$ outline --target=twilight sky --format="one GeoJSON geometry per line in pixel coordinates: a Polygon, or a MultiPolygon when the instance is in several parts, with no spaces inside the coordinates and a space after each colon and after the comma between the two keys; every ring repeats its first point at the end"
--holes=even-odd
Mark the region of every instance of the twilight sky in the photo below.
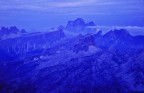
{"type": "Polygon", "coordinates": [[[79,17],[83,18],[87,21],[89,21],[93,20],[97,25],[114,26],[126,26],[124,25],[131,26],[144,26],[144,0],[0,0],[0,26],[8,26],[15,25],[19,27],[24,28],[31,30],[45,30],[51,27],[55,27],[61,24],[65,25],[68,19],[69,20],[73,20],[79,17]]]}

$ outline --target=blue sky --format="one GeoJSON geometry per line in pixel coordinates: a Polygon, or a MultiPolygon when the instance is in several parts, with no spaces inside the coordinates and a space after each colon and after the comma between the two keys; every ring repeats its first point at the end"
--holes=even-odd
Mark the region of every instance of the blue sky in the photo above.
{"type": "Polygon", "coordinates": [[[144,0],[0,0],[0,25],[2,26],[6,26],[15,25],[19,27],[30,29],[41,30],[45,30],[51,27],[53,27],[57,26],[60,24],[66,25],[67,20],[72,20],[78,17],[84,18],[87,21],[93,20],[98,25],[111,25],[109,26],[116,25],[127,25],[134,26],[132,25],[140,26],[144,26],[144,0]]]}

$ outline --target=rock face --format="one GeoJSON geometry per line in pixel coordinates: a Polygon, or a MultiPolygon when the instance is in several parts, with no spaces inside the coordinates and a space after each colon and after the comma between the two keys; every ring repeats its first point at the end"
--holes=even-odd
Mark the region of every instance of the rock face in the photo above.
{"type": "MultiPolygon", "coordinates": [[[[87,27],[90,26],[95,26],[95,23],[91,21],[92,22],[86,23],[85,22],[82,18],[77,18],[76,20],[72,21],[68,21],[67,25],[66,26],[66,30],[69,31],[83,31],[88,30],[87,27]]],[[[90,29],[89,28],[89,30],[90,30],[90,29]]]]}
{"type": "Polygon", "coordinates": [[[88,51],[89,47],[90,46],[94,46],[95,44],[95,40],[93,36],[88,34],[86,36],[82,36],[77,38],[77,40],[78,40],[76,44],[74,44],[73,51],[77,53],[81,51],[88,51]]]}
{"type": "Polygon", "coordinates": [[[22,37],[0,41],[0,48],[2,53],[1,58],[7,57],[8,59],[7,49],[13,53],[12,51],[21,51],[24,55],[17,55],[14,60],[0,61],[0,93],[6,93],[10,92],[15,93],[136,93],[144,93],[144,68],[144,36],[133,36],[129,34],[126,30],[122,29],[120,30],[116,30],[110,31],[103,35],[101,30],[97,34],[78,35],[77,37],[69,38],[63,38],[65,37],[64,33],[60,30],[54,32],[48,33],[41,33],[29,34],[22,37]]]}
{"type": "MultiPolygon", "coordinates": [[[[12,58],[16,56],[16,57],[20,55],[24,55],[26,53],[38,50],[44,50],[50,48],[52,44],[53,44],[57,41],[65,37],[65,35],[62,30],[58,30],[56,31],[44,33],[40,33],[26,34],[20,37],[9,39],[4,40],[0,41],[0,52],[3,52],[7,54],[7,57],[12,57],[12,58]]],[[[3,56],[3,54],[0,54],[0,56],[3,56]]],[[[4,59],[3,57],[2,59],[4,59]]],[[[5,59],[7,59],[6,57],[5,59]]]]}
{"type": "Polygon", "coordinates": [[[87,26],[96,26],[94,22],[92,20],[91,22],[84,24],[87,26]]]}
{"type": "Polygon", "coordinates": [[[96,37],[96,41],[95,41],[99,47],[103,47],[107,48],[106,47],[108,48],[113,47],[118,49],[121,48],[143,48],[144,46],[144,44],[141,42],[144,42],[144,36],[131,36],[128,31],[124,29],[119,29],[121,30],[114,29],[116,30],[110,31],[104,35],[95,35],[96,37]]]}

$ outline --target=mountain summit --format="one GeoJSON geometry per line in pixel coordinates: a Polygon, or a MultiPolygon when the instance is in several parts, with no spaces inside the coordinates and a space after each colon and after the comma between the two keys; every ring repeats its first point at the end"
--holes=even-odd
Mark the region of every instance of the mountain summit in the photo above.
{"type": "Polygon", "coordinates": [[[95,26],[95,23],[92,21],[87,23],[81,18],[77,18],[76,20],[72,21],[68,21],[67,25],[66,26],[66,30],[69,31],[83,31],[87,30],[87,27],[90,26],[95,26]]]}
{"type": "Polygon", "coordinates": [[[21,36],[21,35],[26,33],[26,30],[24,29],[20,29],[15,26],[10,26],[12,27],[7,28],[9,27],[1,27],[0,30],[0,40],[3,39],[13,38],[16,37],[21,36]]]}

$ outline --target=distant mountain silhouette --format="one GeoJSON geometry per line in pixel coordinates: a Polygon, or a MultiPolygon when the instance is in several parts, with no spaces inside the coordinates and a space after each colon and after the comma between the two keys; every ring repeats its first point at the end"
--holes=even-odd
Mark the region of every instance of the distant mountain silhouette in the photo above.
{"type": "MultiPolygon", "coordinates": [[[[87,26],[88,27],[91,26],[95,26],[95,23],[93,21],[86,23],[85,22],[82,18],[77,18],[76,20],[72,21],[68,21],[68,22],[65,28],[67,31],[83,31],[88,30],[87,26]]],[[[90,30],[91,29],[89,29],[89,30],[90,30]]]]}
{"type": "Polygon", "coordinates": [[[10,26],[12,27],[7,28],[9,27],[1,27],[0,32],[0,39],[7,38],[16,37],[18,35],[26,33],[26,30],[24,29],[19,30],[21,29],[19,29],[15,26],[10,26]]]}

